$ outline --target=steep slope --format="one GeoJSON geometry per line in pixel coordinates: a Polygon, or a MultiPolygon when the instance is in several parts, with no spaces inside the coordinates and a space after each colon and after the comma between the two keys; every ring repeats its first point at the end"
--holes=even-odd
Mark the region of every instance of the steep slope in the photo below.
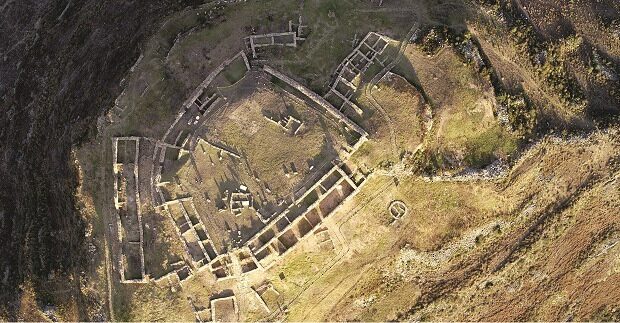
{"type": "Polygon", "coordinates": [[[169,12],[185,7],[193,1],[110,2],[90,1],[9,1],[0,6],[0,49],[4,55],[0,62],[0,93],[1,97],[0,136],[2,155],[0,166],[0,248],[3,252],[0,261],[0,281],[2,285],[0,299],[0,315],[10,320],[17,320],[16,311],[21,294],[17,288],[26,280],[32,280],[35,293],[41,290],[43,280],[54,280],[70,290],[67,299],[75,299],[79,311],[69,318],[74,320],[87,319],[87,310],[79,290],[79,275],[85,259],[84,228],[73,197],[77,181],[70,151],[73,144],[78,144],[96,124],[96,118],[112,105],[112,101],[120,91],[119,83],[131,64],[138,58],[140,44],[169,12]]]}

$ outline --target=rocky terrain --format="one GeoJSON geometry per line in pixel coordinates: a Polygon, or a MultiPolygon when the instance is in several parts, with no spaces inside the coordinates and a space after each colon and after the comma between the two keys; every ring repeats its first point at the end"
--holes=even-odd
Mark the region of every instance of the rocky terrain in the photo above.
{"type": "Polygon", "coordinates": [[[166,16],[193,3],[192,1],[151,1],[147,3],[127,2],[106,3],[98,1],[15,1],[9,0],[0,5],[0,53],[0,94],[2,106],[0,140],[2,144],[0,200],[1,230],[0,247],[3,251],[0,265],[2,274],[1,313],[9,319],[16,319],[18,303],[25,289],[20,287],[24,281],[31,280],[35,291],[51,278],[66,283],[61,283],[77,301],[80,310],[76,317],[84,319],[87,307],[80,291],[80,275],[88,254],[84,239],[86,225],[82,220],[74,196],[78,181],[75,165],[72,161],[71,148],[86,139],[96,128],[96,119],[109,108],[121,89],[120,83],[128,69],[139,56],[141,44],[162,22],[166,16]]]}
{"type": "MultiPolygon", "coordinates": [[[[260,293],[261,305],[240,298],[235,319],[332,320],[620,320],[620,296],[617,282],[620,275],[620,187],[620,2],[613,0],[546,1],[542,0],[381,0],[229,1],[161,0],[142,2],[0,0],[0,18],[0,320],[190,320],[204,312],[214,313],[209,302],[238,288],[276,290],[272,300],[260,293]],[[376,32],[386,37],[385,49],[367,70],[351,81],[356,87],[349,96],[351,107],[344,115],[370,133],[355,149],[345,147],[343,133],[328,155],[339,156],[367,178],[358,195],[340,202],[324,225],[278,263],[258,275],[262,285],[250,285],[249,279],[221,287],[208,271],[194,274],[185,285],[123,284],[117,280],[114,250],[108,250],[112,236],[111,137],[140,136],[154,142],[160,139],[193,89],[223,60],[245,49],[255,76],[268,63],[335,104],[326,94],[339,64],[367,32],[376,32]],[[247,35],[280,31],[293,22],[309,26],[300,46],[262,49],[255,59],[243,44],[247,35]],[[402,219],[391,219],[385,207],[398,199],[408,208],[402,219]],[[326,234],[334,241],[332,249],[316,248],[326,234]]],[[[243,120],[239,131],[214,127],[213,141],[220,132],[252,149],[252,142],[236,136],[245,130],[254,135],[252,116],[269,125],[255,108],[254,115],[236,113],[231,121],[243,120]]],[[[174,180],[177,185],[196,185],[195,192],[205,191],[199,180],[187,175],[199,169],[193,156],[174,180]]],[[[283,147],[257,149],[258,159],[292,160],[283,147]]],[[[161,238],[154,228],[162,222],[149,208],[146,232],[154,241],[161,238]]],[[[169,261],[163,247],[155,260],[146,261],[164,269],[169,261]]],[[[256,76],[257,82],[272,82],[282,88],[268,93],[295,92],[268,77],[256,76]]],[[[284,111],[302,103],[291,94],[277,111],[284,111]]],[[[297,146],[289,151],[300,165],[308,152],[297,146]]],[[[320,116],[305,125],[316,136],[312,124],[328,128],[320,116]]],[[[220,88],[234,98],[234,80],[220,88]]],[[[176,240],[173,228],[160,236],[176,240]]],[[[280,167],[258,167],[279,175],[280,167]]],[[[277,102],[253,96],[243,93],[257,102],[277,102]]],[[[312,174],[313,165],[301,172],[312,174]]]]}

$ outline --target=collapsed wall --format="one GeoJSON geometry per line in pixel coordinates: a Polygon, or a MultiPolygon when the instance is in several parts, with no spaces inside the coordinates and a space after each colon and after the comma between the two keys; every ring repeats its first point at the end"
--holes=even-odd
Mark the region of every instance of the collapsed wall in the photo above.
{"type": "MultiPolygon", "coordinates": [[[[222,80],[218,77],[228,65],[242,61],[249,72],[250,66],[245,53],[241,52],[224,62],[206,78],[183,105],[177,117],[160,140],[154,142],[154,147],[147,152],[152,155],[151,179],[147,183],[150,188],[153,205],[156,209],[173,221],[176,233],[183,244],[187,266],[175,269],[170,275],[186,278],[195,270],[207,267],[219,279],[229,278],[269,266],[294,246],[298,241],[318,229],[323,220],[346,199],[354,194],[363,180],[356,179],[346,164],[337,162],[332,169],[306,191],[295,197],[296,201],[272,221],[243,246],[224,254],[218,255],[197,211],[191,197],[172,200],[163,194],[161,178],[164,167],[173,161],[170,156],[178,156],[191,150],[194,133],[201,125],[206,113],[225,103],[226,99],[219,94],[217,83],[222,80]]],[[[148,280],[144,267],[143,236],[139,200],[138,156],[140,137],[120,137],[114,139],[115,203],[117,209],[117,218],[121,250],[119,263],[121,267],[121,282],[144,282],[148,280]],[[128,154],[125,148],[119,153],[119,142],[124,148],[128,142],[136,148],[128,154]]],[[[366,131],[339,111],[325,99],[287,76],[268,66],[264,66],[263,70],[299,92],[294,94],[302,99],[308,99],[334,119],[359,135],[355,149],[368,138],[366,131]]],[[[239,199],[230,198],[242,206],[253,202],[245,196],[239,199]]],[[[282,125],[286,131],[290,123],[298,127],[293,119],[288,119],[282,125]]],[[[226,151],[239,158],[238,153],[226,151]]],[[[221,150],[225,148],[209,143],[221,150]]]]}
{"type": "Polygon", "coordinates": [[[119,272],[123,283],[137,283],[146,282],[148,278],[145,272],[143,241],[143,234],[139,188],[139,151],[140,137],[115,137],[113,141],[114,200],[117,226],[118,245],[114,248],[119,250],[118,257],[119,272]]]}
{"type": "Polygon", "coordinates": [[[315,103],[324,109],[337,120],[343,123],[348,127],[363,137],[367,137],[368,133],[361,127],[355,123],[337,109],[330,103],[322,97],[317,94],[291,78],[271,67],[266,64],[263,68],[264,71],[280,80],[290,86],[315,103]]]}
{"type": "Polygon", "coordinates": [[[341,63],[336,70],[335,77],[325,98],[338,107],[338,111],[343,111],[349,107],[354,109],[358,115],[362,115],[362,109],[354,103],[351,99],[357,90],[356,79],[365,72],[376,60],[377,56],[381,55],[388,46],[388,40],[379,34],[374,32],[369,32],[345,59],[341,63]]]}
{"type": "Polygon", "coordinates": [[[165,202],[164,208],[169,217],[173,221],[178,237],[183,243],[186,255],[193,268],[198,269],[207,264],[217,257],[217,253],[215,249],[212,241],[196,209],[191,197],[187,198],[165,202]]]}
{"type": "Polygon", "coordinates": [[[354,195],[365,181],[365,177],[359,177],[344,163],[337,162],[331,170],[320,179],[288,208],[274,219],[271,224],[256,234],[254,238],[248,241],[247,245],[255,256],[261,266],[268,268],[288,252],[302,239],[317,230],[325,218],[332,214],[335,209],[347,199],[354,195]]]}

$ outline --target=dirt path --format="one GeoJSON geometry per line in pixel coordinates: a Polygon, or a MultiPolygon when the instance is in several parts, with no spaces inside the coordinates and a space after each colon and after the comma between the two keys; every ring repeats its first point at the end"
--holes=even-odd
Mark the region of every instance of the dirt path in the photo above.
{"type": "MultiPolygon", "coordinates": [[[[530,72],[502,53],[494,50],[492,46],[484,40],[476,30],[472,27],[468,28],[480,43],[483,51],[489,56],[489,53],[500,61],[493,64],[495,66],[499,64],[502,65],[508,65],[505,69],[515,71],[513,73],[519,76],[522,80],[525,88],[536,94],[537,97],[542,97],[549,103],[558,110],[564,112],[563,106],[559,100],[542,89],[538,86],[536,81],[530,76],[530,72]]],[[[535,97],[534,95],[530,95],[531,97],[535,97]]],[[[501,76],[501,69],[500,74],[501,76]]]]}
{"type": "MultiPolygon", "coordinates": [[[[112,262],[114,258],[112,254],[114,247],[110,248],[110,243],[114,244],[114,237],[111,236],[113,232],[110,232],[111,225],[114,221],[111,211],[110,204],[112,200],[107,201],[104,197],[103,206],[103,211],[104,237],[104,246],[105,258],[106,274],[107,290],[108,316],[109,321],[115,321],[113,303],[113,287],[114,285],[112,281],[113,271],[113,267],[112,262]]],[[[111,180],[105,168],[106,163],[102,163],[101,170],[103,171],[101,185],[101,191],[105,197],[107,191],[109,181],[111,180]]],[[[109,160],[108,148],[104,141],[104,149],[102,149],[102,160],[106,161],[109,160]]]]}
{"type": "Polygon", "coordinates": [[[398,54],[383,70],[373,77],[364,89],[364,94],[369,100],[374,109],[380,112],[382,116],[388,124],[390,132],[390,139],[393,157],[397,159],[397,150],[395,130],[392,120],[385,110],[372,95],[372,89],[382,78],[385,74],[394,68],[400,61],[408,44],[410,39],[419,26],[419,22],[416,15],[414,18],[416,21],[405,36],[400,42],[398,54]]]}
{"type": "Polygon", "coordinates": [[[352,272],[349,272],[349,275],[341,277],[329,290],[325,290],[322,296],[322,299],[315,303],[313,307],[307,310],[301,320],[306,321],[312,318],[322,317],[320,319],[326,320],[325,316],[321,317],[320,315],[328,314],[331,312],[322,312],[322,305],[326,303],[328,307],[338,303],[355,287],[367,271],[372,265],[368,264],[352,272]]]}

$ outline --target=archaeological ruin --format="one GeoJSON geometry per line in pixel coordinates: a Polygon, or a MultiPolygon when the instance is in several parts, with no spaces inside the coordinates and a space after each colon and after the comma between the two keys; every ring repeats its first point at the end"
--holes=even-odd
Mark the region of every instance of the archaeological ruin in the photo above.
{"type": "MultiPolygon", "coordinates": [[[[367,139],[367,132],[343,113],[343,105],[336,106],[285,74],[269,66],[254,66],[242,51],[221,64],[207,76],[180,108],[176,118],[161,139],[138,137],[118,137],[113,140],[115,184],[115,206],[118,212],[117,227],[120,246],[118,255],[119,271],[123,282],[146,283],[152,280],[159,284],[166,282],[181,282],[206,268],[219,280],[232,279],[271,267],[308,235],[326,231],[321,223],[342,203],[356,193],[366,177],[345,160],[367,139]],[[305,160],[291,160],[279,168],[262,170],[264,179],[253,166],[252,154],[236,142],[241,132],[232,137],[212,135],[214,120],[235,113],[236,102],[249,94],[239,95],[240,88],[271,94],[264,96],[280,108],[271,111],[263,109],[255,121],[266,122],[261,131],[274,131],[294,141],[302,134],[328,135],[317,132],[316,123],[319,117],[330,121],[335,136],[344,138],[337,141],[338,147],[323,160],[312,161],[314,155],[307,155],[305,160]],[[155,210],[172,224],[184,251],[182,264],[170,266],[169,272],[160,277],[150,277],[145,267],[140,208],[145,206],[155,210]],[[266,178],[285,178],[292,184],[287,188],[281,188],[266,178]],[[178,173],[179,167],[195,174],[190,180],[178,173]],[[229,170],[234,170],[237,180],[227,179],[229,170]],[[146,147],[140,156],[140,142],[146,147]],[[279,85],[272,84],[273,79],[279,80],[279,85]],[[338,132],[347,133],[348,139],[338,132]]],[[[371,33],[360,43],[337,71],[338,76],[329,93],[340,95],[338,83],[347,84],[353,81],[348,72],[361,73],[388,44],[379,34],[371,33]]],[[[289,32],[249,36],[246,40],[253,58],[258,47],[274,45],[295,46],[305,31],[300,17],[299,23],[290,22],[289,32]]],[[[212,301],[211,312],[214,320],[221,319],[218,307],[235,305],[233,297],[212,301]]],[[[331,144],[320,141],[312,143],[318,148],[331,144]]],[[[269,158],[282,158],[275,154],[269,158]]]]}

